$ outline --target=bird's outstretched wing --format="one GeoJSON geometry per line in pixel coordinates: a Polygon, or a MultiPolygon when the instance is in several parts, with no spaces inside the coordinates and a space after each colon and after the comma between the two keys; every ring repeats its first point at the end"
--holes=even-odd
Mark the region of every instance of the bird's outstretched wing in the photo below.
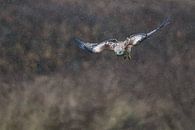
{"type": "Polygon", "coordinates": [[[170,24],[170,18],[165,19],[156,29],[155,29],[147,33],[141,33],[135,34],[130,36],[129,41],[130,39],[133,45],[137,45],[137,43],[139,43],[150,37],[151,35],[158,31],[162,28],[169,24],[170,24]]]}
{"type": "Polygon", "coordinates": [[[104,50],[106,49],[109,50],[113,50],[113,45],[118,41],[114,39],[107,40],[99,43],[93,43],[85,42],[77,38],[75,38],[75,42],[79,47],[80,48],[85,51],[87,52],[94,53],[99,53],[104,50]]]}
{"type": "Polygon", "coordinates": [[[151,35],[159,30],[169,24],[170,24],[170,18],[166,18],[157,28],[153,30],[146,34],[148,38],[150,35],[151,37],[151,35]]]}
{"type": "Polygon", "coordinates": [[[81,40],[77,38],[74,39],[76,45],[81,49],[87,52],[93,53],[93,47],[98,45],[98,43],[88,43],[81,40]]]}

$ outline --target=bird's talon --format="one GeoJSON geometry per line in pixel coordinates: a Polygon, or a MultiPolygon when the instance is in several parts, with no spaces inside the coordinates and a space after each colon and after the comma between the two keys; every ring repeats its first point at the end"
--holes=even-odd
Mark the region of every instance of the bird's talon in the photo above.
{"type": "Polygon", "coordinates": [[[131,58],[131,55],[128,55],[128,59],[131,60],[132,56],[131,58]]]}
{"type": "Polygon", "coordinates": [[[125,55],[124,58],[125,59],[128,57],[125,55]]]}

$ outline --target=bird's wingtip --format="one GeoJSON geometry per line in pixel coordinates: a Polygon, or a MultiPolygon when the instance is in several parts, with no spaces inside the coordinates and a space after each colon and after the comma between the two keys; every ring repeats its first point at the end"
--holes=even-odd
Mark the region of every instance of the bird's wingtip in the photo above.
{"type": "Polygon", "coordinates": [[[163,25],[165,26],[170,24],[171,22],[171,17],[169,16],[167,17],[166,17],[162,24],[163,25]]]}
{"type": "Polygon", "coordinates": [[[74,42],[80,49],[85,50],[83,51],[90,53],[88,52],[92,53],[91,50],[89,50],[86,46],[84,40],[83,42],[80,38],[74,37],[76,38],[72,38],[74,39],[74,42]]]}
{"type": "Polygon", "coordinates": [[[81,48],[81,49],[85,49],[83,48],[84,46],[84,42],[80,40],[82,39],[80,39],[76,37],[74,38],[73,39],[75,44],[81,48]]]}
{"type": "Polygon", "coordinates": [[[75,43],[80,43],[81,41],[81,39],[76,37],[74,37],[73,40],[75,43]]]}

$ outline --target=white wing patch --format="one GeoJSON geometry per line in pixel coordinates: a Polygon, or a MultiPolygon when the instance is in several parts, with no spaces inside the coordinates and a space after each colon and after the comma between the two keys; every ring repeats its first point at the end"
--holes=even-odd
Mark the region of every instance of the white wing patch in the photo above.
{"type": "Polygon", "coordinates": [[[133,36],[129,39],[131,40],[133,45],[135,45],[139,42],[144,38],[145,38],[145,35],[139,34],[133,36]]]}

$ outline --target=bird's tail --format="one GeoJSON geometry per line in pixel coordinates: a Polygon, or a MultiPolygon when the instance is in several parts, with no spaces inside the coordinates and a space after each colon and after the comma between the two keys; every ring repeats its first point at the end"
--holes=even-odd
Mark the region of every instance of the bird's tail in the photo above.
{"type": "Polygon", "coordinates": [[[155,29],[146,34],[148,38],[150,36],[162,28],[168,25],[169,23],[170,25],[170,18],[169,17],[167,18],[155,29]]]}

